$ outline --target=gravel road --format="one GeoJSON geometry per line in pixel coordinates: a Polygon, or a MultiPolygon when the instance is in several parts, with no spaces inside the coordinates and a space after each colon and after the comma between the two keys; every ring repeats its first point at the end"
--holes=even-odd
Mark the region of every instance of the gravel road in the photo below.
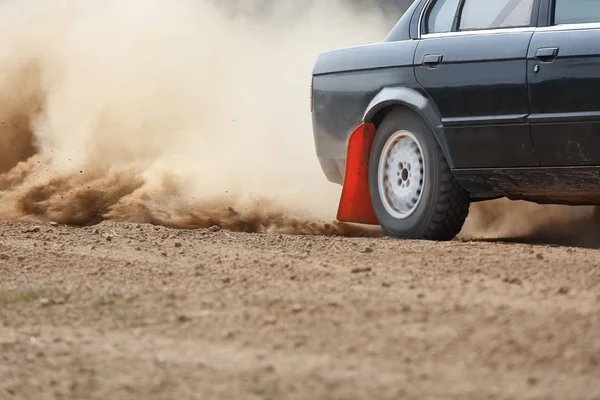
{"type": "Polygon", "coordinates": [[[174,230],[153,226],[105,222],[93,227],[79,228],[24,222],[0,223],[0,399],[522,399],[600,399],[600,250],[572,247],[477,241],[438,243],[371,238],[337,238],[234,233],[222,230],[174,230]]]}

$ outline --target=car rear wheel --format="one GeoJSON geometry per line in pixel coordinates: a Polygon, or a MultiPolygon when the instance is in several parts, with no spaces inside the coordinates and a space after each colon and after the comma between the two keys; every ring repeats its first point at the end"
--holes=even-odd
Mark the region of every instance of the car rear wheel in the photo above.
{"type": "Polygon", "coordinates": [[[385,233],[393,238],[437,240],[452,240],[460,231],[469,212],[469,194],[454,179],[442,150],[430,129],[415,113],[404,109],[396,109],[387,114],[378,128],[371,151],[369,163],[369,184],[371,197],[375,213],[385,233]]]}

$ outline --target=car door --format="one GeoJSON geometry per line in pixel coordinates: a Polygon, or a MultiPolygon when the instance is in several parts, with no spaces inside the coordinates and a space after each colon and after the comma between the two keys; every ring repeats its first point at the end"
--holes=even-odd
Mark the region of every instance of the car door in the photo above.
{"type": "Polygon", "coordinates": [[[534,146],[541,166],[600,166],[600,1],[580,0],[545,0],[548,11],[548,26],[537,28],[533,36],[528,55],[528,76],[531,114],[529,118],[534,146]]]}
{"type": "Polygon", "coordinates": [[[537,0],[433,0],[422,14],[420,22],[421,39],[416,51],[414,63],[417,80],[439,108],[455,168],[514,167],[538,166],[527,122],[529,107],[526,78],[528,46],[534,31],[532,22],[537,0]]]}

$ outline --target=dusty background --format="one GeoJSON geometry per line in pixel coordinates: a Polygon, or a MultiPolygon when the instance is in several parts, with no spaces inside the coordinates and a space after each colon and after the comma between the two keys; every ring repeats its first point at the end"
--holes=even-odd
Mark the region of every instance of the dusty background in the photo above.
{"type": "Polygon", "coordinates": [[[380,231],[333,222],[340,190],[324,179],[314,155],[309,110],[310,71],[318,51],[381,39],[398,17],[384,0],[381,8],[359,2],[297,0],[293,2],[182,0],[75,1],[7,0],[0,2],[0,399],[188,399],[502,398],[600,399],[600,274],[596,258],[600,244],[600,224],[592,208],[555,207],[499,201],[475,205],[460,237],[451,243],[399,242],[380,237],[380,231]]]}

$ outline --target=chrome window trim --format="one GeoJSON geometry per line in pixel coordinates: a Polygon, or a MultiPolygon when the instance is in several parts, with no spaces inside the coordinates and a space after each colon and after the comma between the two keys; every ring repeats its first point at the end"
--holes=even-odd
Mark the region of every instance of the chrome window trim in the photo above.
{"type": "Polygon", "coordinates": [[[426,34],[421,36],[422,39],[434,38],[463,36],[482,35],[496,34],[515,33],[534,32],[536,27],[529,27],[497,28],[491,29],[473,30],[467,31],[449,32],[426,34]]]}
{"type": "Polygon", "coordinates": [[[447,32],[422,34],[423,19],[431,4],[434,0],[428,0],[421,11],[418,24],[418,39],[437,38],[442,37],[465,36],[481,34],[515,33],[522,32],[534,32],[536,28],[535,26],[514,27],[503,27],[488,29],[475,30],[451,32],[447,32]]]}
{"type": "Polygon", "coordinates": [[[425,4],[425,5],[421,11],[419,18],[418,27],[418,39],[422,39],[423,36],[426,36],[422,34],[422,25],[424,17],[429,8],[431,4],[434,0],[427,0],[425,4]]]}
{"type": "Polygon", "coordinates": [[[544,27],[540,27],[535,30],[539,32],[558,31],[583,30],[590,29],[600,29],[600,22],[595,22],[591,23],[581,23],[565,24],[561,24],[544,27]]]}

